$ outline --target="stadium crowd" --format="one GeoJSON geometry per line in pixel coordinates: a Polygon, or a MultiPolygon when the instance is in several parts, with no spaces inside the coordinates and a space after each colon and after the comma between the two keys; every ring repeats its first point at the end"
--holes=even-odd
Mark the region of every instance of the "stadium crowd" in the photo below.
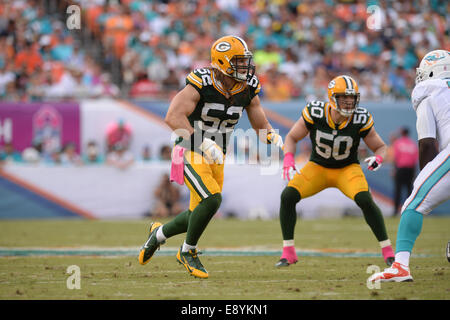
{"type": "Polygon", "coordinates": [[[438,48],[450,50],[449,33],[449,16],[450,2],[438,0],[389,1],[287,0],[195,0],[185,1],[157,0],[101,0],[89,1],[19,0],[15,1],[0,1],[0,96],[2,100],[29,101],[107,96],[130,98],[168,99],[182,86],[189,70],[209,65],[210,47],[214,40],[225,34],[235,34],[244,38],[253,52],[258,75],[262,84],[262,97],[272,101],[284,101],[295,98],[325,98],[327,85],[330,79],[338,74],[349,74],[359,81],[362,100],[407,99],[414,82],[415,68],[425,52],[438,48]],[[66,7],[73,3],[81,8],[81,30],[69,30],[66,26],[66,7]],[[87,33],[101,49],[101,56],[91,54],[92,42],[87,43],[82,35],[87,33]],[[112,64],[118,64],[116,81],[112,82],[112,64]],[[366,9],[376,4],[378,20],[374,20],[374,14],[366,9]],[[58,15],[48,9],[54,6],[58,15]]]}

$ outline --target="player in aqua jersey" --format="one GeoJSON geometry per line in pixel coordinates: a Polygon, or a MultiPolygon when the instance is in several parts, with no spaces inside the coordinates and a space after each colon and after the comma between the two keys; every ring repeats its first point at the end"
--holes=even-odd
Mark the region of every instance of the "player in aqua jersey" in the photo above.
{"type": "Polygon", "coordinates": [[[328,87],[329,102],[315,101],[311,102],[303,109],[302,116],[294,125],[285,139],[284,151],[283,178],[290,181],[281,194],[280,218],[283,240],[283,252],[276,266],[282,268],[298,261],[294,245],[294,231],[297,218],[296,211],[296,204],[303,198],[309,197],[327,188],[336,187],[348,197],[354,200],[362,210],[365,219],[380,244],[383,257],[387,264],[391,265],[394,259],[394,255],[391,244],[387,234],[382,213],[371,197],[368,185],[358,160],[358,148],[361,137],[375,155],[366,159],[369,170],[377,171],[385,156],[387,147],[375,130],[372,115],[365,109],[358,106],[360,98],[356,81],[349,76],[343,75],[333,78],[328,87]],[[312,145],[312,151],[310,159],[299,172],[295,166],[294,155],[296,151],[296,143],[307,136],[309,133],[312,145]]]}
{"type": "Polygon", "coordinates": [[[189,210],[183,212],[166,224],[152,223],[149,237],[141,249],[138,262],[145,264],[150,260],[156,250],[167,238],[186,232],[186,238],[177,254],[177,259],[191,275],[200,278],[208,278],[208,273],[198,258],[197,245],[199,239],[209,222],[220,206],[222,198],[221,194],[224,176],[223,170],[227,144],[235,126],[245,110],[251,124],[263,141],[280,147],[284,144],[280,135],[276,134],[267,120],[260,102],[258,95],[261,88],[252,63],[252,55],[243,39],[235,36],[226,36],[217,40],[211,47],[211,67],[193,70],[186,78],[186,87],[179,92],[171,102],[166,117],[166,122],[175,133],[179,135],[176,150],[182,147],[182,158],[181,177],[184,173],[184,180],[190,191],[190,201],[189,210]]]}
{"type": "Polygon", "coordinates": [[[402,212],[397,234],[395,260],[393,265],[382,272],[374,274],[369,281],[394,282],[414,281],[410,273],[409,262],[411,253],[416,240],[421,232],[423,221],[423,216],[428,214],[439,205],[450,199],[450,81],[450,52],[445,50],[434,50],[425,55],[416,71],[416,85],[411,95],[412,105],[417,115],[417,127],[419,150],[419,165],[421,170],[414,183],[413,191],[403,205],[402,212]]]}

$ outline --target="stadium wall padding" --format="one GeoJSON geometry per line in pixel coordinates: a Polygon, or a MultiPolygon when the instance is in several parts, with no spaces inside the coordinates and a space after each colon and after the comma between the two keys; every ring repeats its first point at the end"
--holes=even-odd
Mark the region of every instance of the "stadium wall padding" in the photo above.
{"type": "Polygon", "coordinates": [[[25,219],[29,218],[34,219],[40,218],[44,219],[55,218],[86,218],[93,219],[92,215],[61,199],[56,197],[50,193],[44,191],[2,171],[0,171],[0,219],[25,219]]]}
{"type": "Polygon", "coordinates": [[[130,151],[137,156],[141,154],[143,147],[147,145],[150,147],[153,156],[158,156],[160,149],[163,145],[171,144],[171,131],[164,122],[162,117],[140,107],[123,100],[104,99],[96,100],[84,100],[80,102],[81,126],[81,137],[82,151],[86,147],[88,142],[92,140],[96,141],[102,151],[106,150],[106,130],[111,123],[116,123],[121,120],[130,125],[132,132],[132,139],[130,147],[130,151]]]}
{"type": "MultiPolygon", "coordinates": [[[[106,166],[62,167],[43,165],[8,164],[4,169],[6,173],[25,182],[25,184],[15,184],[3,178],[0,184],[0,217],[43,217],[84,216],[53,200],[59,199],[76,207],[94,218],[138,218],[151,210],[154,204],[153,191],[163,175],[169,172],[170,163],[164,162],[142,163],[138,161],[133,167],[126,171],[120,171],[106,166]],[[41,190],[51,196],[41,196],[36,190],[41,190]],[[38,189],[28,189],[27,185],[31,185],[38,189]]],[[[110,123],[122,120],[130,124],[133,129],[133,138],[130,149],[138,158],[144,145],[150,145],[154,156],[158,155],[160,147],[165,144],[171,144],[171,131],[163,121],[169,102],[150,102],[101,99],[99,100],[84,100],[77,103],[79,128],[73,130],[79,134],[79,146],[82,153],[89,140],[94,140],[99,143],[101,150],[105,150],[105,130],[110,123]]],[[[243,218],[267,217],[278,217],[279,196],[286,183],[280,179],[280,174],[261,175],[259,166],[233,164],[228,162],[225,170],[224,199],[220,213],[225,216],[233,215],[243,218]]],[[[403,125],[410,128],[412,138],[416,140],[415,121],[415,114],[408,102],[389,102],[377,103],[360,103],[374,115],[376,129],[387,143],[390,135],[403,125]]],[[[336,189],[329,189],[303,201],[298,210],[304,217],[339,216],[349,213],[358,214],[358,207],[336,189]]],[[[390,164],[386,164],[375,173],[364,170],[375,199],[387,216],[392,212],[393,183],[390,164]]],[[[267,116],[274,127],[284,136],[300,115],[305,101],[296,101],[285,103],[269,103],[263,101],[263,105],[268,111],[267,116]]],[[[436,208],[433,214],[450,214],[450,203],[448,202],[436,208]]],[[[246,130],[251,127],[245,113],[236,128],[246,130]]],[[[183,202],[187,205],[188,198],[187,187],[182,187],[183,202]]],[[[4,113],[0,112],[0,124],[5,122],[4,113]]],[[[17,130],[21,128],[16,122],[12,125],[17,130]]],[[[22,129],[26,131],[31,129],[22,124],[22,129]]],[[[63,121],[61,126],[71,122],[63,121]]],[[[5,106],[0,102],[0,110],[5,106]]],[[[14,144],[16,132],[12,137],[14,144]]]]}
{"type": "MultiPolygon", "coordinates": [[[[94,219],[129,219],[141,218],[153,208],[155,202],[154,191],[165,174],[169,174],[170,162],[155,162],[153,163],[136,163],[125,171],[103,165],[95,165],[79,167],[63,167],[43,165],[10,164],[4,168],[4,174],[15,178],[10,180],[27,181],[20,184],[20,191],[5,185],[9,193],[0,193],[0,203],[3,212],[0,217],[12,218],[23,205],[23,201],[35,201],[29,197],[21,196],[27,192],[32,194],[34,189],[41,190],[41,194],[52,195],[43,198],[48,202],[67,203],[79,209],[72,211],[87,212],[94,219]]],[[[287,183],[280,178],[280,162],[277,171],[263,171],[259,165],[226,164],[223,191],[223,201],[218,215],[233,216],[244,219],[261,218],[278,218],[280,194],[287,183]]],[[[304,218],[327,217],[337,217],[347,214],[356,214],[359,210],[353,201],[347,198],[336,189],[332,188],[323,191],[314,197],[303,199],[298,210],[304,218]]],[[[181,204],[187,208],[189,196],[187,187],[176,186],[181,192],[181,204]]],[[[21,209],[20,218],[29,217],[37,218],[45,216],[40,209],[36,216],[32,207],[28,213],[21,209]]],[[[389,214],[389,204],[375,198],[378,204],[389,214]]],[[[45,217],[52,215],[62,217],[61,212],[53,212],[45,217]]]]}

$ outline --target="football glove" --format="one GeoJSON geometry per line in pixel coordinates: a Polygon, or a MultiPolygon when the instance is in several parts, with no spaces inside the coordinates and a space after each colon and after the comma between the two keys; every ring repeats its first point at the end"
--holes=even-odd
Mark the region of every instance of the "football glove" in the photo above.
{"type": "Polygon", "coordinates": [[[280,148],[284,147],[283,146],[283,140],[281,136],[274,131],[276,130],[270,129],[267,135],[267,142],[268,144],[272,144],[280,148]]]}
{"type": "Polygon", "coordinates": [[[292,180],[296,173],[300,173],[298,169],[296,167],[293,153],[289,152],[285,154],[283,162],[283,172],[282,177],[285,181],[286,178],[288,181],[292,180]]]}
{"type": "Polygon", "coordinates": [[[371,171],[377,171],[381,166],[383,161],[383,157],[379,155],[375,156],[374,156],[366,158],[364,161],[368,163],[368,169],[371,171]]]}
{"type": "Polygon", "coordinates": [[[224,163],[224,154],[221,148],[212,140],[208,138],[205,138],[202,143],[199,147],[200,149],[203,153],[203,155],[207,161],[211,163],[222,164],[224,163]]]}

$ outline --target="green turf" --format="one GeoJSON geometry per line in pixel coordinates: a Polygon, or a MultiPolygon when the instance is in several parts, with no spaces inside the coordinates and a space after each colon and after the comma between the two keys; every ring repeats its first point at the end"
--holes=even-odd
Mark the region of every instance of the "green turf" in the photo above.
{"type": "MultiPolygon", "coordinates": [[[[381,256],[365,257],[301,256],[298,263],[282,270],[273,268],[278,256],[224,256],[208,255],[208,248],[228,248],[251,247],[258,250],[280,250],[281,236],[278,220],[264,221],[259,220],[243,221],[231,219],[214,219],[207,228],[199,244],[206,253],[200,257],[211,276],[206,280],[196,279],[188,275],[184,268],[177,263],[174,256],[157,253],[147,266],[139,265],[135,256],[100,257],[85,256],[0,257],[0,299],[235,299],[448,299],[450,291],[450,266],[444,255],[445,247],[450,237],[450,218],[428,217],[424,219],[423,230],[414,249],[416,256],[411,259],[411,270],[415,281],[411,283],[381,283],[381,289],[368,290],[366,280],[370,275],[366,269],[371,265],[378,265],[382,270],[385,266],[381,256]],[[70,265],[79,265],[81,273],[81,289],[67,290],[66,282],[69,276],[66,271],[70,265]]],[[[68,248],[105,247],[110,248],[125,247],[138,250],[147,237],[148,221],[41,220],[37,221],[0,221],[0,247],[12,250],[16,248],[68,248]]],[[[299,220],[296,229],[296,250],[349,251],[364,253],[376,253],[380,251],[377,242],[362,218],[348,218],[344,219],[299,220]]],[[[399,219],[387,218],[386,223],[389,234],[394,243],[399,219]]],[[[164,247],[175,248],[184,241],[181,235],[168,240],[164,247]]]]}

